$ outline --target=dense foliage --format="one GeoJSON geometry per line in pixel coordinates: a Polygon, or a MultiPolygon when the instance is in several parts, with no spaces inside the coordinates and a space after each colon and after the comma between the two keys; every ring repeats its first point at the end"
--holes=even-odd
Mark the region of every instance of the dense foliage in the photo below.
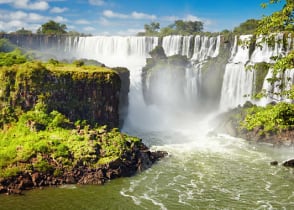
{"type": "Polygon", "coordinates": [[[291,104],[282,102],[275,105],[270,104],[265,107],[254,106],[246,110],[246,115],[245,119],[241,123],[241,127],[251,131],[254,129],[259,129],[259,135],[266,133],[275,133],[280,132],[287,129],[294,129],[294,104],[291,104]]]}
{"type": "Polygon", "coordinates": [[[253,19],[249,19],[247,20],[239,25],[239,26],[234,28],[233,32],[236,34],[253,34],[256,30],[258,26],[259,22],[259,20],[253,19]]]}
{"type": "Polygon", "coordinates": [[[27,61],[27,56],[23,54],[21,50],[20,49],[16,49],[11,52],[7,53],[3,52],[0,52],[0,67],[3,66],[11,66],[15,64],[19,64],[24,63],[27,61]]]}
{"type": "Polygon", "coordinates": [[[200,21],[190,21],[176,20],[174,23],[166,27],[162,28],[160,28],[160,24],[156,22],[153,22],[149,24],[145,24],[144,27],[145,31],[143,32],[138,33],[138,35],[143,36],[158,36],[177,35],[192,35],[203,31],[203,23],[200,21]]]}
{"type": "Polygon", "coordinates": [[[78,121],[74,123],[57,111],[47,113],[46,106],[41,102],[36,105],[34,109],[25,113],[20,116],[18,121],[10,124],[6,129],[0,131],[0,177],[7,177],[15,175],[21,171],[37,171],[44,172],[53,171],[57,176],[60,170],[70,169],[79,164],[89,167],[96,167],[102,164],[108,163],[119,158],[123,159],[124,156],[133,146],[142,143],[138,138],[132,137],[121,133],[116,130],[107,131],[106,126],[96,126],[91,128],[86,122],[78,121]]]}
{"type": "Polygon", "coordinates": [[[66,33],[67,26],[64,24],[58,23],[52,20],[48,21],[50,22],[45,23],[42,25],[41,26],[37,31],[38,34],[44,34],[48,35],[57,34],[66,34],[67,32],[66,33]]]}

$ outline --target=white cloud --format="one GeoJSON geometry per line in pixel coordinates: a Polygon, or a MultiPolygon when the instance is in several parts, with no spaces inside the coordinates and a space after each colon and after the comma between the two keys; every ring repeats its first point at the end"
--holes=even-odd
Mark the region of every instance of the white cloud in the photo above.
{"type": "Polygon", "coordinates": [[[99,6],[101,6],[105,4],[105,1],[103,0],[89,0],[89,4],[99,6]]]}
{"type": "Polygon", "coordinates": [[[42,10],[40,11],[47,10],[49,8],[49,4],[45,1],[35,1],[31,2],[30,0],[0,0],[0,4],[10,4],[14,7],[20,9],[37,10],[42,10]]]}
{"type": "Polygon", "coordinates": [[[190,14],[186,15],[184,18],[184,20],[189,21],[199,21],[203,22],[204,26],[212,25],[213,23],[213,21],[208,19],[202,18],[200,18],[196,16],[194,16],[190,14]]]}
{"type": "Polygon", "coordinates": [[[38,24],[29,24],[21,20],[3,21],[0,20],[0,31],[11,32],[13,32],[22,28],[24,28],[28,30],[35,31],[41,26],[38,24]]]}
{"type": "Polygon", "coordinates": [[[132,12],[131,17],[135,19],[149,19],[153,20],[157,18],[156,17],[155,15],[151,15],[143,13],[141,13],[134,11],[136,12],[132,12]]]}
{"type": "Polygon", "coordinates": [[[201,18],[200,18],[196,16],[194,16],[190,14],[189,14],[185,16],[184,19],[186,21],[202,21],[201,18]]]}
{"type": "Polygon", "coordinates": [[[49,19],[48,18],[44,16],[40,15],[36,13],[28,13],[21,11],[9,12],[11,11],[2,11],[0,12],[4,15],[0,16],[0,21],[6,21],[8,22],[17,20],[24,21],[27,23],[37,23],[41,21],[45,21],[49,19]]]}
{"type": "Polygon", "coordinates": [[[111,24],[111,22],[105,18],[101,17],[98,21],[99,24],[103,26],[110,26],[111,24]]]}
{"type": "Polygon", "coordinates": [[[82,19],[78,20],[76,20],[75,23],[81,25],[86,25],[90,24],[90,22],[86,20],[82,19]]]}
{"type": "Polygon", "coordinates": [[[117,35],[123,36],[127,36],[136,35],[137,33],[142,31],[141,27],[140,29],[128,29],[123,31],[119,31],[118,30],[117,35]]]}
{"type": "Polygon", "coordinates": [[[63,7],[65,8],[55,7],[54,7],[49,11],[52,13],[62,13],[68,10],[68,8],[63,7]]]}
{"type": "Polygon", "coordinates": [[[161,18],[161,20],[166,21],[168,21],[172,22],[176,20],[179,20],[180,18],[176,16],[165,16],[161,18]]]}
{"type": "Polygon", "coordinates": [[[92,32],[96,30],[96,28],[89,26],[88,27],[84,27],[83,30],[88,32],[92,32]]]}
{"type": "Polygon", "coordinates": [[[69,21],[65,18],[61,16],[57,16],[52,19],[56,22],[67,22],[69,21]]]}
{"type": "Polygon", "coordinates": [[[157,18],[155,15],[152,15],[144,13],[137,12],[135,11],[130,14],[117,13],[110,10],[104,10],[103,12],[103,16],[108,17],[106,18],[111,18],[128,19],[149,19],[153,20],[157,18]]]}
{"type": "Polygon", "coordinates": [[[102,12],[104,13],[102,14],[106,17],[111,18],[117,18],[124,19],[128,18],[128,15],[120,13],[116,13],[110,10],[106,10],[102,12]]]}

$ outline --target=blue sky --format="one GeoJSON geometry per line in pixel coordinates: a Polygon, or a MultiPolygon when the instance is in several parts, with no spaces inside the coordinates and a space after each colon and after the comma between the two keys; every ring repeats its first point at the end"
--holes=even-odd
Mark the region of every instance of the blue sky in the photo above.
{"type": "Polygon", "coordinates": [[[204,30],[213,32],[225,29],[231,30],[236,26],[248,19],[252,18],[259,19],[264,15],[268,15],[275,11],[279,10],[284,4],[272,5],[266,9],[261,9],[260,4],[268,0],[170,0],[74,0],[0,0],[0,31],[10,32],[23,28],[34,31],[49,20],[53,20],[57,22],[66,24],[69,30],[73,30],[85,33],[90,33],[94,35],[133,35],[140,31],[143,31],[144,24],[154,21],[159,22],[162,27],[169,25],[178,19],[195,21],[196,20],[204,22],[204,30]]]}

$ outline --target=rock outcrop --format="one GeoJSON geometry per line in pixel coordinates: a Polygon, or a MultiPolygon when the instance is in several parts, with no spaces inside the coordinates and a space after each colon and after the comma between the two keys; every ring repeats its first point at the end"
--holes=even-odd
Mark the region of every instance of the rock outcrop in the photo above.
{"type": "Polygon", "coordinates": [[[128,78],[129,74],[127,70],[122,71],[118,74],[117,72],[107,68],[101,67],[73,67],[69,65],[59,66],[46,65],[37,62],[35,63],[28,63],[11,67],[2,68],[0,72],[0,99],[1,103],[0,108],[7,106],[13,109],[19,108],[25,111],[32,109],[40,99],[45,103],[49,111],[56,110],[68,117],[71,121],[84,120],[91,124],[107,125],[110,128],[119,127],[119,106],[126,110],[128,98],[128,87],[129,83],[128,78]],[[120,75],[123,79],[124,85],[121,85],[120,75]],[[122,101],[120,106],[119,104],[120,99],[122,101]]]}
{"type": "MultiPolygon", "coordinates": [[[[86,166],[82,163],[78,164],[69,171],[64,168],[60,167],[58,173],[52,171],[42,172],[37,171],[25,172],[20,173],[16,176],[4,179],[5,178],[0,178],[0,193],[13,194],[21,194],[25,190],[29,190],[35,188],[40,188],[48,186],[56,186],[66,184],[95,184],[100,185],[115,178],[122,177],[128,177],[147,169],[154,163],[168,154],[162,151],[152,152],[142,143],[140,148],[136,147],[129,153],[124,154],[124,159],[117,159],[107,164],[95,168],[86,166]]],[[[52,160],[50,161],[53,167],[58,167],[55,162],[52,160]]]]}
{"type": "Polygon", "coordinates": [[[232,136],[242,138],[254,142],[263,142],[270,143],[276,146],[282,145],[285,146],[294,146],[294,131],[293,127],[289,126],[290,127],[277,131],[267,131],[265,132],[263,127],[256,127],[251,130],[248,130],[241,126],[241,122],[245,119],[246,115],[246,109],[251,107],[254,105],[250,102],[246,102],[243,107],[239,107],[229,110],[229,111],[218,116],[212,123],[215,128],[215,132],[224,133],[228,134],[232,136]]]}

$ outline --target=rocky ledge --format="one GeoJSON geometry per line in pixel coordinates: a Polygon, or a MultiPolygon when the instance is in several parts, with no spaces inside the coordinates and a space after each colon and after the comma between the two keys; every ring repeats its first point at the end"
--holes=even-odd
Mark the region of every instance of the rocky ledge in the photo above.
{"type": "Polygon", "coordinates": [[[42,188],[48,186],[56,186],[66,184],[94,184],[101,185],[110,180],[120,177],[127,177],[135,175],[138,172],[148,169],[154,163],[167,155],[167,153],[163,151],[159,151],[151,152],[143,143],[140,148],[134,146],[131,152],[127,152],[121,156],[124,158],[120,158],[96,168],[86,166],[81,162],[74,167],[69,171],[58,164],[51,158],[47,161],[54,167],[56,172],[56,167],[59,167],[60,174],[53,173],[53,171],[41,172],[37,171],[27,172],[22,172],[15,176],[4,179],[5,178],[0,178],[0,193],[4,193],[8,195],[13,194],[22,194],[23,190],[28,190],[36,188],[42,188]]]}
{"type": "Polygon", "coordinates": [[[220,133],[225,133],[235,137],[242,138],[249,141],[254,142],[263,142],[272,144],[275,146],[285,146],[289,147],[294,146],[294,128],[291,119],[294,119],[293,114],[292,104],[281,103],[279,104],[269,104],[266,108],[261,108],[254,105],[248,102],[242,107],[238,107],[220,115],[215,119],[213,123],[215,127],[215,132],[220,133]]]}

